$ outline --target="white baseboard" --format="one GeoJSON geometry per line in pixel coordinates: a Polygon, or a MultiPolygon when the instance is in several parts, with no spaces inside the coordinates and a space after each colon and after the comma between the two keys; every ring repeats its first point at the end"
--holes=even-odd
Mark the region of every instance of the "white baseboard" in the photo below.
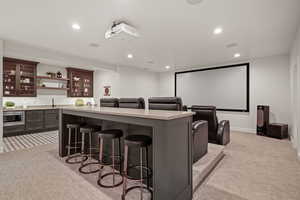
{"type": "Polygon", "coordinates": [[[229,128],[233,131],[236,131],[248,133],[254,133],[255,134],[256,133],[256,129],[245,128],[235,127],[231,127],[229,128]]]}

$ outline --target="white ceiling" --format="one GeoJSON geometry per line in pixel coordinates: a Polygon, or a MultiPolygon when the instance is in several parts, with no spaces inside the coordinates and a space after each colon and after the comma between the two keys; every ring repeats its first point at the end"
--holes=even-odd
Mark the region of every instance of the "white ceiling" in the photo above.
{"type": "Polygon", "coordinates": [[[17,41],[70,54],[97,60],[114,65],[134,66],[157,71],[164,70],[164,66],[169,65],[173,67],[197,66],[210,65],[225,62],[236,61],[233,57],[234,53],[239,52],[242,56],[238,59],[243,60],[256,57],[261,57],[280,54],[287,54],[290,48],[300,21],[300,0],[203,0],[201,4],[192,5],[183,0],[72,0],[0,0],[0,38],[17,41]],[[128,38],[124,40],[114,39],[109,41],[104,39],[104,34],[113,20],[124,19],[133,25],[139,30],[141,37],[137,39],[128,38]],[[223,27],[224,33],[220,35],[212,35],[214,28],[219,26],[223,27]],[[81,27],[81,31],[73,31],[71,26],[74,22],[79,23],[81,27]],[[226,48],[229,43],[237,43],[238,47],[226,48]],[[88,44],[97,42],[100,46],[96,49],[88,44]],[[135,57],[131,59],[126,58],[128,53],[132,53],[135,57]],[[155,63],[147,63],[151,60],[155,63]]]}

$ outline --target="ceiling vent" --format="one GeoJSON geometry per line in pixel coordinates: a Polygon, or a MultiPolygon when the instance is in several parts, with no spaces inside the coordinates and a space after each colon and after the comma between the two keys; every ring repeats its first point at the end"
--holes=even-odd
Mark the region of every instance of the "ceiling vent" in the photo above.
{"type": "Polygon", "coordinates": [[[204,0],[186,0],[188,3],[193,5],[196,4],[200,3],[204,0]]]}
{"type": "Polygon", "coordinates": [[[132,26],[131,26],[124,22],[113,22],[113,25],[106,31],[105,35],[105,39],[110,39],[123,33],[130,36],[134,37],[138,37],[140,36],[137,30],[137,29],[132,26]]]}

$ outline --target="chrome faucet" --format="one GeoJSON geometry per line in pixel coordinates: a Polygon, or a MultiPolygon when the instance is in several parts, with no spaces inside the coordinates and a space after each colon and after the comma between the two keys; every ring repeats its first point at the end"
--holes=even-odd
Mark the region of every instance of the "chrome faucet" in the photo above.
{"type": "Polygon", "coordinates": [[[55,107],[54,98],[52,98],[52,107],[55,107]]]}

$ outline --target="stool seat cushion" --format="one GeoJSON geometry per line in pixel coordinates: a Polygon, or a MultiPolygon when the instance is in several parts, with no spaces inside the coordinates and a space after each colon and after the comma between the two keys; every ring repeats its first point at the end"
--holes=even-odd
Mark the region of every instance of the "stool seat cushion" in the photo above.
{"type": "Polygon", "coordinates": [[[85,126],[80,128],[80,132],[83,133],[88,133],[92,132],[99,131],[101,130],[101,126],[91,125],[87,125],[85,126]]]}
{"type": "Polygon", "coordinates": [[[148,136],[144,135],[130,135],[125,138],[125,145],[132,146],[142,147],[149,146],[152,144],[152,138],[148,136]]]}
{"type": "Polygon", "coordinates": [[[97,133],[100,139],[101,138],[106,138],[110,139],[117,138],[121,138],[123,135],[123,131],[120,129],[106,129],[108,130],[104,130],[97,132],[97,133]]]}
{"type": "Polygon", "coordinates": [[[80,126],[80,124],[67,124],[66,127],[69,128],[79,128],[80,126]]]}

